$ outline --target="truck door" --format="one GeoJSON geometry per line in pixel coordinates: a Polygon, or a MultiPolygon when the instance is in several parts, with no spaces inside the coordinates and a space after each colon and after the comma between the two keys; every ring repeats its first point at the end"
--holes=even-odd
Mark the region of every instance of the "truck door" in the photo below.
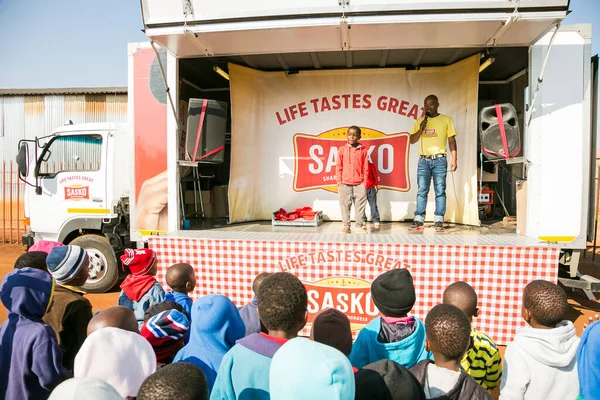
{"type": "Polygon", "coordinates": [[[80,229],[91,229],[95,225],[99,226],[99,220],[111,213],[107,208],[105,163],[106,157],[106,146],[102,146],[106,138],[106,134],[82,132],[77,134],[53,137],[44,147],[38,160],[35,172],[39,178],[39,188],[37,196],[32,194],[30,206],[31,230],[42,237],[62,241],[70,231],[80,229]]]}
{"type": "Polygon", "coordinates": [[[532,94],[529,104],[532,122],[526,126],[526,157],[529,162],[527,202],[527,236],[538,238],[542,241],[557,243],[572,249],[584,249],[586,245],[589,207],[594,205],[589,203],[591,149],[593,145],[592,136],[592,91],[593,83],[591,67],[591,27],[584,25],[562,26],[552,42],[552,31],[546,35],[530,48],[530,87],[532,94]]]}

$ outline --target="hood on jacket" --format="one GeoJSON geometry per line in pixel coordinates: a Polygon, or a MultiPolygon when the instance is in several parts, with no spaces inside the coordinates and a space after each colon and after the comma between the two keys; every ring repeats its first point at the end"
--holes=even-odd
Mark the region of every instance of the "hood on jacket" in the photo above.
{"type": "Polygon", "coordinates": [[[376,400],[380,399],[391,400],[401,400],[406,399],[425,400],[425,394],[422,386],[415,376],[407,369],[391,360],[381,360],[364,367],[355,374],[356,388],[356,400],[376,400]]]}
{"type": "Polygon", "coordinates": [[[355,389],[354,372],[348,358],[338,350],[326,345],[303,338],[294,338],[283,345],[275,354],[271,362],[270,375],[270,395],[272,400],[285,400],[318,399],[339,400],[354,399],[355,389]]]}
{"type": "Polygon", "coordinates": [[[592,324],[585,329],[582,335],[577,355],[577,364],[580,387],[580,397],[585,400],[594,399],[600,392],[600,321],[592,324]]]}
{"type": "Polygon", "coordinates": [[[205,374],[210,392],[215,381],[218,370],[224,356],[234,345],[236,341],[244,337],[246,328],[237,308],[230,299],[222,295],[209,295],[198,298],[192,305],[191,318],[191,325],[189,331],[189,341],[176,355],[173,362],[189,362],[202,369],[205,374]]]}
{"type": "Polygon", "coordinates": [[[3,304],[10,313],[15,314],[28,319],[39,321],[45,315],[53,301],[54,287],[54,281],[51,275],[47,272],[31,268],[22,268],[10,272],[5,277],[0,288],[0,297],[3,304]]]}
{"type": "MultiPolygon", "coordinates": [[[[415,331],[409,336],[397,342],[387,343],[379,342],[378,337],[381,327],[382,319],[379,317],[369,323],[363,330],[368,337],[366,340],[370,345],[371,350],[376,355],[378,360],[387,359],[394,361],[401,365],[409,367],[415,365],[418,361],[428,357],[424,344],[426,337],[425,327],[422,321],[415,317],[415,331]]],[[[352,351],[349,359],[353,361],[352,351]]]]}
{"type": "Polygon", "coordinates": [[[75,358],[74,367],[74,378],[96,378],[104,381],[113,386],[123,398],[130,396],[135,397],[141,385],[145,379],[156,371],[156,356],[150,343],[139,334],[112,327],[108,327],[97,330],[89,335],[75,358]]]}
{"type": "Polygon", "coordinates": [[[94,400],[121,400],[123,399],[115,389],[107,383],[99,379],[89,378],[71,378],[62,383],[53,390],[48,400],[75,400],[79,399],[94,400]]]}
{"type": "Polygon", "coordinates": [[[529,327],[518,330],[514,340],[515,344],[525,353],[537,361],[547,366],[560,368],[568,366],[572,362],[576,355],[579,342],[574,325],[569,321],[562,321],[554,329],[537,329],[529,327]]]}
{"type": "Polygon", "coordinates": [[[200,347],[210,351],[226,353],[238,340],[245,336],[245,325],[235,305],[230,299],[223,295],[214,294],[201,297],[194,302],[192,307],[191,316],[190,338],[187,346],[200,347]]]}

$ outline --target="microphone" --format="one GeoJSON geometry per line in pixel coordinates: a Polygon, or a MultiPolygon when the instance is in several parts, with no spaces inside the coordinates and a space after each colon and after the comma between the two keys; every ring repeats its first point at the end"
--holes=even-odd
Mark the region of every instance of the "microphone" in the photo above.
{"type": "Polygon", "coordinates": [[[426,124],[428,120],[429,116],[430,118],[430,113],[428,110],[425,114],[423,122],[424,121],[426,124]]]}

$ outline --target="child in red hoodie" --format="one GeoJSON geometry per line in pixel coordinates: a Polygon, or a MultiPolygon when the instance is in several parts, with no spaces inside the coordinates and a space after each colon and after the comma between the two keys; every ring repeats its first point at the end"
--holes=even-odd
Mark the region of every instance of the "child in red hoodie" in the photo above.
{"type": "Polygon", "coordinates": [[[351,233],[351,223],[350,214],[353,202],[355,206],[356,231],[359,233],[366,233],[365,222],[365,208],[367,201],[366,186],[368,171],[368,149],[358,141],[361,139],[361,129],[356,126],[350,126],[347,131],[347,144],[338,148],[338,153],[336,167],[336,181],[338,188],[339,199],[342,217],[343,226],[342,233],[351,233]]]}
{"type": "Polygon", "coordinates": [[[366,186],[366,190],[367,200],[370,208],[371,214],[371,218],[373,225],[374,229],[380,229],[380,217],[377,205],[377,201],[378,183],[379,181],[376,167],[371,161],[367,164],[369,169],[368,172],[366,186]]]}
{"type": "Polygon", "coordinates": [[[150,249],[126,249],[124,255],[121,256],[121,260],[124,266],[128,266],[131,273],[126,278],[120,286],[122,290],[117,304],[133,310],[140,329],[144,322],[144,314],[147,309],[153,305],[162,302],[165,296],[164,290],[154,277],[156,273],[157,267],[156,253],[150,249]]]}

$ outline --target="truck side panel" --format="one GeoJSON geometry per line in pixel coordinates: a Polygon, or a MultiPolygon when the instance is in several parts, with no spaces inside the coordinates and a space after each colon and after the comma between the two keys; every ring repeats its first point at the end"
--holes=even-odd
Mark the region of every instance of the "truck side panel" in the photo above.
{"type": "MultiPolygon", "coordinates": [[[[577,27],[561,29],[556,36],[551,48],[540,88],[533,109],[531,123],[527,128],[527,158],[529,162],[527,204],[527,235],[544,241],[562,243],[565,247],[580,249],[586,246],[588,198],[590,177],[590,152],[591,84],[590,63],[591,35],[577,27]]],[[[552,35],[550,32],[530,48],[530,84],[531,98],[535,97],[536,87],[541,74],[552,35]]]]}

